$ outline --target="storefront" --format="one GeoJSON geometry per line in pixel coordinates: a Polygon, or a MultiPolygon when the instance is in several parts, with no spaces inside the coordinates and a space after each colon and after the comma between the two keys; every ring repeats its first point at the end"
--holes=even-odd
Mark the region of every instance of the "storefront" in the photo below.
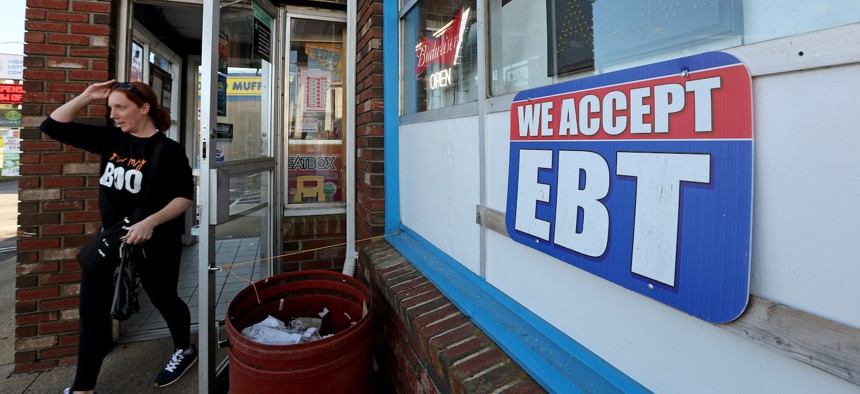
{"type": "Polygon", "coordinates": [[[559,392],[584,384],[567,368],[575,358],[613,382],[604,389],[665,392],[802,391],[852,392],[860,381],[827,360],[834,349],[799,343],[858,343],[857,287],[850,278],[858,274],[850,246],[859,229],[844,214],[857,211],[849,195],[857,195],[857,158],[844,147],[858,143],[849,103],[857,102],[858,53],[852,39],[860,27],[860,11],[855,3],[716,1],[651,2],[488,0],[386,0],[386,189],[400,205],[387,211],[388,231],[402,231],[390,241],[544,387],[559,392]],[[786,334],[807,319],[837,324],[839,333],[808,338],[786,334]]]}
{"type": "MultiPolygon", "coordinates": [[[[37,126],[52,109],[91,82],[112,79],[149,82],[175,117],[168,135],[184,144],[198,183],[197,209],[187,213],[187,295],[200,347],[199,392],[213,392],[226,361],[215,322],[223,319],[232,296],[248,283],[281,272],[308,269],[353,270],[362,242],[382,237],[545,391],[668,392],[855,392],[860,382],[857,266],[850,246],[860,233],[854,221],[860,189],[856,104],[860,99],[860,10],[855,2],[653,1],[634,5],[608,0],[449,0],[293,1],[115,0],[111,2],[30,5],[27,19],[39,21],[28,33],[22,127],[21,212],[18,263],[16,373],[75,363],[78,269],[74,253],[97,228],[97,197],[92,188],[93,159],[44,139],[37,126]],[[80,35],[87,39],[69,39],[54,23],[80,35]]],[[[119,341],[168,335],[162,323],[139,315],[116,328],[119,341]]],[[[81,117],[105,123],[104,109],[94,107],[81,117]]],[[[428,371],[412,389],[436,384],[428,371]]],[[[464,354],[458,366],[481,359],[484,353],[464,354]]],[[[502,367],[492,363],[472,381],[502,367]]]]}

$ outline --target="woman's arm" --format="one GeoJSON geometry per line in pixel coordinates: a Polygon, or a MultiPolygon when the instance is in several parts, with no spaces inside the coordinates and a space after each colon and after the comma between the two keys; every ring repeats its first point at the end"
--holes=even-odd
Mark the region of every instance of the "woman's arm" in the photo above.
{"type": "Polygon", "coordinates": [[[90,103],[96,100],[105,99],[110,95],[111,89],[116,80],[110,80],[105,82],[94,84],[89,86],[80,94],[53,111],[49,116],[54,120],[58,122],[67,123],[72,122],[77,114],[90,103]]]}
{"type": "Polygon", "coordinates": [[[126,236],[126,241],[130,244],[139,244],[151,238],[155,227],[175,218],[185,212],[192,204],[192,200],[182,197],[176,197],[168,203],[165,207],[153,214],[135,224],[130,227],[126,236]]]}

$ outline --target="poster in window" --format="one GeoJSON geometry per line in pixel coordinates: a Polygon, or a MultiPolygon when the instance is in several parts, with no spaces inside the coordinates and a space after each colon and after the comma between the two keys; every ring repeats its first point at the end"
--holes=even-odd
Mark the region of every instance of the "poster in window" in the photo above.
{"type": "Polygon", "coordinates": [[[151,63],[150,70],[150,85],[157,96],[159,102],[162,107],[169,110],[172,102],[172,79],[170,75],[162,69],[151,63]]]}
{"type": "Polygon", "coordinates": [[[547,76],[555,76],[592,68],[594,64],[594,42],[592,24],[593,17],[592,6],[593,1],[587,0],[546,0],[547,14],[547,51],[547,60],[547,76]]]}
{"type": "Polygon", "coordinates": [[[143,82],[143,49],[141,45],[136,42],[132,42],[132,52],[130,69],[129,82],[143,82]]]}
{"type": "Polygon", "coordinates": [[[305,43],[305,52],[308,57],[308,68],[329,71],[333,73],[332,80],[334,82],[340,81],[343,77],[344,67],[342,52],[343,48],[342,44],[336,43],[305,43]]]}
{"type": "Polygon", "coordinates": [[[298,89],[299,95],[304,112],[325,112],[327,107],[328,93],[330,82],[330,72],[322,70],[300,70],[298,82],[298,89]]]}

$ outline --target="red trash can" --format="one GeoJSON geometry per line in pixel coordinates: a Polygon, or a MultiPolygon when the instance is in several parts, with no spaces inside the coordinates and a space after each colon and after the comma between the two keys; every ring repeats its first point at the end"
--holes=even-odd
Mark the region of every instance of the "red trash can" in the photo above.
{"type": "Polygon", "coordinates": [[[330,271],[301,271],[278,275],[255,283],[256,293],[252,286],[245,288],[234,299],[227,309],[226,329],[229,342],[229,386],[231,394],[254,393],[371,393],[373,374],[371,344],[372,335],[371,326],[372,306],[370,292],[364,285],[353,277],[330,271]],[[243,337],[242,330],[265,319],[269,314],[285,322],[297,317],[316,317],[325,307],[329,312],[324,319],[321,334],[334,334],[314,341],[290,345],[276,345],[262,344],[243,337]]]}

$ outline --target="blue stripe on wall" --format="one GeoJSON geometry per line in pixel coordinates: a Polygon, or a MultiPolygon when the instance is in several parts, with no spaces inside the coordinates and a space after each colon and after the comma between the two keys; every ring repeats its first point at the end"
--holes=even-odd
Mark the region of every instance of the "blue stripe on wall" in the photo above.
{"type": "Polygon", "coordinates": [[[385,218],[385,233],[391,233],[397,230],[400,225],[399,160],[399,63],[398,30],[398,0],[384,0],[383,5],[383,70],[384,146],[385,218]]]}

